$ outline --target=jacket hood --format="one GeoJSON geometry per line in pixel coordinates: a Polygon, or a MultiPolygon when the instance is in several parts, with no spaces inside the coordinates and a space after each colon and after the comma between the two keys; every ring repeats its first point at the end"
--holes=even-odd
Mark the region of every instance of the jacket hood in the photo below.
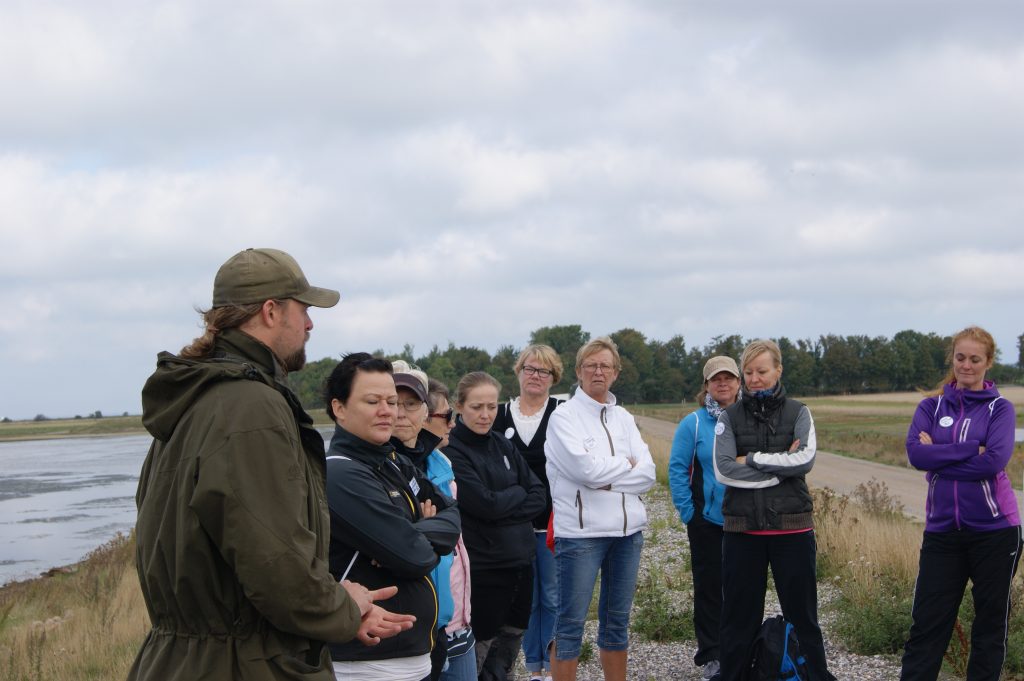
{"type": "Polygon", "coordinates": [[[257,380],[274,387],[274,375],[278,367],[271,350],[258,341],[240,331],[228,329],[218,338],[215,351],[210,358],[199,360],[184,359],[168,352],[158,353],[157,369],[147,380],[142,392],[143,426],[157,440],[167,441],[181,419],[198,397],[213,385],[226,380],[257,380]]]}
{"type": "Polygon", "coordinates": [[[955,381],[948,383],[943,386],[943,394],[946,399],[962,399],[966,402],[981,402],[990,401],[1001,396],[994,382],[986,379],[981,390],[965,390],[957,388],[955,381]]]}

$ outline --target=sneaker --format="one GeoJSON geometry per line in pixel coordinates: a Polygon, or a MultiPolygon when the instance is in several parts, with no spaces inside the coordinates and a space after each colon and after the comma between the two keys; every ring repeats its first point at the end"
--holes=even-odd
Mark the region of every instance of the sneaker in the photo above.
{"type": "Polygon", "coordinates": [[[701,677],[702,681],[715,681],[720,678],[720,664],[718,660],[713,660],[704,665],[702,671],[702,675],[701,677]]]}

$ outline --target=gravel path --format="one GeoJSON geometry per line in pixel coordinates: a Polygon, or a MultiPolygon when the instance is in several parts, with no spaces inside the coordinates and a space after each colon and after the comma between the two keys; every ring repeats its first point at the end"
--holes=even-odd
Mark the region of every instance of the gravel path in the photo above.
{"type": "MultiPolygon", "coordinates": [[[[670,574],[685,579],[670,593],[684,603],[691,599],[688,563],[689,546],[685,531],[671,503],[667,488],[657,485],[645,498],[651,528],[645,534],[645,545],[642,556],[640,582],[652,571],[661,575],[670,574]]],[[[696,647],[695,641],[668,643],[652,643],[635,634],[631,637],[628,676],[629,681],[684,681],[700,679],[700,670],[692,662],[696,647]]],[[[850,653],[829,637],[829,630],[832,619],[827,603],[837,594],[826,586],[819,584],[819,614],[824,634],[830,669],[837,678],[846,681],[890,681],[899,677],[899,659],[887,656],[863,656],[850,653]]],[[[597,657],[595,643],[593,659],[580,665],[578,681],[603,681],[603,676],[597,657]]],[[[771,586],[766,601],[766,617],[781,612],[771,586]]],[[[587,623],[585,640],[596,641],[596,620],[587,623]]],[[[516,679],[528,679],[520,655],[516,679]]]]}

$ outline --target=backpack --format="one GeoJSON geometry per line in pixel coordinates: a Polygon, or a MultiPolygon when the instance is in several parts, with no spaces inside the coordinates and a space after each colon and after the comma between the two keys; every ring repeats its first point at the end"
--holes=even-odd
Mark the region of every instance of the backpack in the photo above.
{"type": "Polygon", "coordinates": [[[765,620],[753,642],[746,667],[745,681],[809,681],[810,677],[793,625],[785,621],[780,614],[765,620]]]}

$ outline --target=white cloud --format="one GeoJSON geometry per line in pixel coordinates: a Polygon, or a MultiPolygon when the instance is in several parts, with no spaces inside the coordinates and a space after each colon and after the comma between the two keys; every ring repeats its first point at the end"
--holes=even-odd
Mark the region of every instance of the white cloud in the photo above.
{"type": "Polygon", "coordinates": [[[1024,75],[1023,7],[998,1],[984,13],[960,3],[939,2],[927,13],[870,0],[866,6],[792,1],[771,9],[736,3],[695,4],[334,2],[265,0],[243,6],[198,2],[57,2],[0,5],[0,85],[9,104],[0,111],[0,289],[8,303],[0,325],[0,371],[27,392],[0,397],[0,415],[131,410],[157,349],[177,349],[197,333],[195,306],[208,304],[213,274],[230,254],[247,246],[277,246],[293,252],[313,282],[342,290],[339,307],[315,312],[310,356],[413,343],[419,352],[450,341],[488,348],[521,343],[542,324],[580,323],[594,334],[629,326],[662,340],[681,332],[692,345],[724,333],[813,337],[823,333],[891,334],[905,328],[944,332],[970,322],[989,325],[1005,348],[1021,333],[1020,321],[1005,312],[1021,300],[1020,188],[1024,182],[1024,93],[1017,85],[1024,75]]]}

